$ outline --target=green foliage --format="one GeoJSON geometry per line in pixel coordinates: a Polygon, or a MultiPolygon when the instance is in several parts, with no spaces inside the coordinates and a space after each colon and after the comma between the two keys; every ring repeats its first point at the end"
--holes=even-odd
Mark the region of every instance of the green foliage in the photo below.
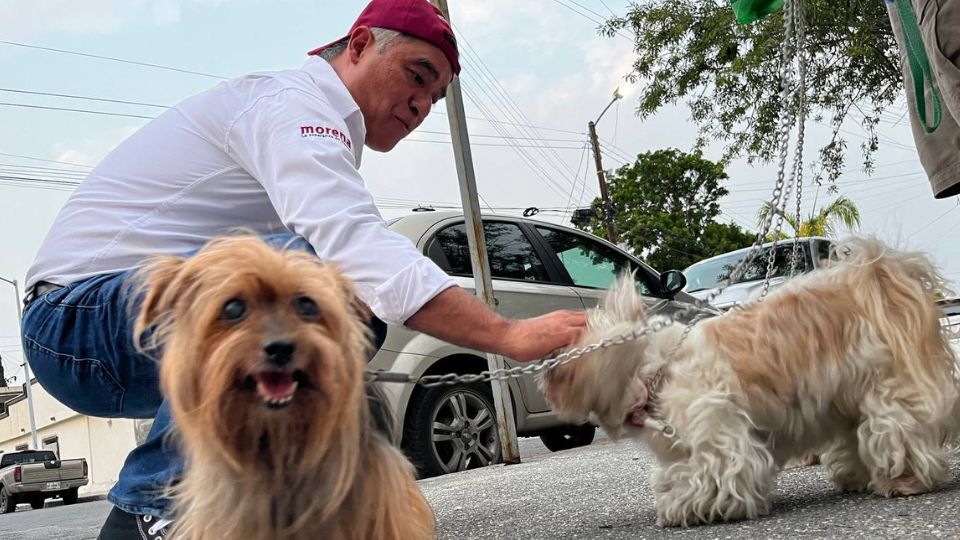
{"type": "Polygon", "coordinates": [[[705,258],[750,246],[756,241],[756,233],[752,233],[744,230],[736,224],[728,223],[711,222],[707,224],[702,240],[702,246],[704,246],[704,255],[700,258],[705,258]]]}
{"type": "MultiPolygon", "coordinates": [[[[685,101],[700,132],[699,146],[713,140],[725,143],[725,159],[739,157],[767,162],[776,155],[776,128],[780,111],[780,50],[784,29],[782,10],[750,25],[736,25],[729,0],[642,0],[631,4],[626,15],[609,20],[601,31],[608,35],[628,30],[636,34],[636,60],[629,78],[642,84],[636,113],[644,119],[668,104],[685,101]]],[[[895,41],[883,1],[806,0],[808,73],[806,100],[814,122],[827,122],[834,128],[832,140],[820,150],[820,162],[831,182],[841,173],[847,141],[839,132],[842,121],[852,114],[868,134],[861,146],[865,170],[872,171],[872,157],[879,145],[875,129],[882,111],[901,94],[903,84],[895,41]]]]}
{"type": "MultiPolygon", "coordinates": [[[[859,209],[853,201],[844,196],[840,196],[830,204],[811,214],[805,220],[798,222],[796,215],[784,214],[784,221],[792,227],[794,236],[812,236],[835,237],[838,232],[838,226],[841,225],[848,230],[859,228],[861,222],[859,209]]],[[[769,213],[774,212],[778,213],[770,202],[765,201],[758,212],[758,228],[761,228],[764,221],[769,213]]],[[[782,239],[791,237],[782,232],[777,239],[782,239]]],[[[766,239],[771,241],[774,239],[771,232],[766,239]]]]}
{"type": "MultiPolygon", "coordinates": [[[[613,210],[613,222],[618,235],[618,242],[625,244],[657,269],[681,269],[701,259],[752,244],[754,236],[733,225],[720,224],[714,221],[720,213],[719,199],[728,193],[721,183],[728,178],[722,164],[703,159],[700,152],[686,153],[673,149],[642,153],[633,164],[624,166],[608,174],[608,190],[613,210]]],[[[587,223],[583,228],[601,237],[606,237],[602,200],[595,199],[592,205],[598,217],[587,223]]]]}

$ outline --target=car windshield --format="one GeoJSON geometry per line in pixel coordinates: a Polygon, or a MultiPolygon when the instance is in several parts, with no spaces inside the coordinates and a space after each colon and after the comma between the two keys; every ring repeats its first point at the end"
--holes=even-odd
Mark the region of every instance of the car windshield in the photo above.
{"type": "MultiPolygon", "coordinates": [[[[683,271],[687,279],[687,292],[695,292],[708,289],[716,288],[729,278],[731,273],[743,260],[750,250],[736,252],[692,265],[683,271]]],[[[771,248],[767,247],[762,249],[745,269],[729,284],[763,280],[767,273],[771,248]]],[[[780,277],[787,276],[790,272],[793,249],[792,242],[777,246],[772,277],[780,277]]],[[[809,247],[805,242],[799,245],[799,259],[792,274],[804,273],[810,269],[809,252],[809,247]]]]}
{"type": "Polygon", "coordinates": [[[0,459],[0,468],[4,468],[16,464],[36,463],[56,460],[56,457],[52,451],[38,451],[36,452],[13,453],[3,455],[0,459]]]}

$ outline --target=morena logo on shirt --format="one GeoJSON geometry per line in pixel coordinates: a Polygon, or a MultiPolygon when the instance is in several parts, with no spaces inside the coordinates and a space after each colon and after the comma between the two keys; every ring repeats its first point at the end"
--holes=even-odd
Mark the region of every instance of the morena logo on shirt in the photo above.
{"type": "Polygon", "coordinates": [[[339,140],[349,149],[352,149],[352,143],[345,133],[339,130],[330,127],[317,125],[318,126],[301,126],[300,129],[301,137],[320,137],[331,138],[339,140]]]}

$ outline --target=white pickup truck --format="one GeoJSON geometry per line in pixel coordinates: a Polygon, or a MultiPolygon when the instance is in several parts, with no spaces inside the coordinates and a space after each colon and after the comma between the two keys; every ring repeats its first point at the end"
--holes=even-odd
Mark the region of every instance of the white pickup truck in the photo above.
{"type": "Polygon", "coordinates": [[[53,452],[48,450],[19,451],[0,455],[0,513],[9,513],[14,511],[18,503],[28,503],[35,509],[43,508],[46,499],[60,497],[65,505],[76,503],[78,496],[78,489],[88,483],[88,466],[85,458],[59,460],[53,452]]]}

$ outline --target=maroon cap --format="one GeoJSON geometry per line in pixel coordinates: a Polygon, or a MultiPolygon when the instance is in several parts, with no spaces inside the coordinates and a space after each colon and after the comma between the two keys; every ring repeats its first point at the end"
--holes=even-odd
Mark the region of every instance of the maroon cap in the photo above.
{"type": "Polygon", "coordinates": [[[457,45],[452,28],[439,9],[426,0],[372,0],[361,13],[347,35],[331,43],[310,51],[307,55],[315,55],[351,35],[355,29],[361,26],[391,29],[423,40],[439,48],[448,59],[455,75],[460,73],[457,45]]]}

